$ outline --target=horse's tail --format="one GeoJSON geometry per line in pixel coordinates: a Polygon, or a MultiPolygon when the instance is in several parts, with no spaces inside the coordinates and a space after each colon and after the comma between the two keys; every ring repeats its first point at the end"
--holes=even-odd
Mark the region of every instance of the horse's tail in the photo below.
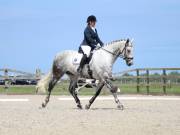
{"type": "Polygon", "coordinates": [[[41,78],[41,80],[39,80],[38,84],[36,86],[36,93],[46,93],[46,92],[48,88],[48,86],[53,74],[52,75],[52,71],[50,71],[50,72],[41,78]]]}
{"type": "Polygon", "coordinates": [[[58,61],[63,61],[64,59],[63,54],[60,54],[56,56],[53,62],[52,68],[51,69],[49,73],[42,77],[40,81],[38,83],[36,87],[36,93],[44,93],[48,90],[48,91],[53,88],[48,89],[51,84],[51,88],[52,86],[52,82],[55,81],[56,81],[56,83],[54,84],[53,85],[55,85],[57,82],[59,80],[64,74],[65,73],[62,68],[58,66],[58,61]]]}

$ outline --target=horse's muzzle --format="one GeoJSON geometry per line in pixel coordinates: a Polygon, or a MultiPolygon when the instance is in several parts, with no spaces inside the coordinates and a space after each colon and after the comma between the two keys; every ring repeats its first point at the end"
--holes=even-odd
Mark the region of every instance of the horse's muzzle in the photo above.
{"type": "Polygon", "coordinates": [[[132,66],[134,64],[132,63],[127,63],[128,66],[132,66]]]}

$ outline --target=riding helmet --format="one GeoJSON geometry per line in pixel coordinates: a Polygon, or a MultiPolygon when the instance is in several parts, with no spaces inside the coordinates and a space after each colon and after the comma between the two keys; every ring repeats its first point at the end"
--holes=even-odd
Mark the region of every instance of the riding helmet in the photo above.
{"type": "Polygon", "coordinates": [[[95,16],[94,15],[90,15],[87,19],[87,23],[92,22],[97,22],[97,20],[95,16]]]}

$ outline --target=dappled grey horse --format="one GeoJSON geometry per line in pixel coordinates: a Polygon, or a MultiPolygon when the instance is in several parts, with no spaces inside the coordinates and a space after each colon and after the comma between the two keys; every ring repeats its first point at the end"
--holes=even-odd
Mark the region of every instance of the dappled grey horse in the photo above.
{"type": "Polygon", "coordinates": [[[76,51],[65,51],[57,54],[54,59],[51,71],[40,80],[37,85],[37,91],[41,91],[45,92],[46,91],[48,92],[44,102],[42,103],[42,107],[46,107],[47,103],[48,103],[50,98],[51,92],[53,88],[61,77],[65,74],[69,75],[70,80],[69,91],[74,98],[78,108],[82,109],[82,106],[80,101],[77,95],[76,89],[78,78],[92,78],[92,77],[97,80],[99,80],[99,82],[96,89],[95,95],[90,99],[88,104],[84,108],[89,109],[91,105],[99,94],[100,94],[102,88],[105,86],[108,88],[114,97],[116,103],[118,108],[123,109],[123,106],[119,100],[117,96],[117,90],[118,88],[112,84],[110,80],[112,79],[112,68],[114,63],[117,59],[119,57],[123,58],[126,62],[127,65],[130,66],[133,64],[133,47],[132,43],[133,42],[128,39],[126,40],[120,40],[114,41],[105,45],[106,46],[94,50],[93,55],[90,62],[89,61],[89,65],[85,65],[82,71],[82,75],[79,75],[77,71],[78,65],[74,64],[73,65],[73,61],[76,57],[76,61],[81,54],[76,51]],[[89,67],[92,71],[91,76],[89,73],[89,67]]]}

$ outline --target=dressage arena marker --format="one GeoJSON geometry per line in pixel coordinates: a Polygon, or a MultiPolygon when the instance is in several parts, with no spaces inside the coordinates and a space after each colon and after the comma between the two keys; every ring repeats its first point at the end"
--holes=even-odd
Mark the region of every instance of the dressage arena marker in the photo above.
{"type": "Polygon", "coordinates": [[[5,99],[0,99],[0,102],[26,102],[30,100],[28,99],[7,99],[3,98],[5,99]]]}
{"type": "MultiPolygon", "coordinates": [[[[162,96],[120,96],[119,99],[122,100],[137,101],[142,100],[151,101],[155,100],[153,101],[180,101],[180,97],[176,97],[178,96],[174,97],[168,96],[169,97],[164,96],[160,97],[162,96]]],[[[26,102],[31,101],[27,98],[2,98],[1,97],[0,102],[26,102]]],[[[96,100],[104,101],[113,100],[115,99],[113,97],[109,97],[101,96],[103,97],[98,97],[96,100]]],[[[62,101],[72,101],[75,99],[72,97],[60,97],[58,98],[57,99],[57,100],[62,101]]],[[[90,97],[81,97],[80,100],[89,100],[92,98],[90,97]]]]}
{"type": "MultiPolygon", "coordinates": [[[[134,97],[119,97],[119,100],[153,100],[157,101],[155,100],[170,101],[180,101],[180,97],[153,97],[155,96],[151,97],[138,97],[132,96],[134,97]]],[[[69,97],[60,97],[62,98],[58,98],[58,100],[64,101],[68,101],[75,100],[73,98],[69,97]]],[[[114,98],[112,97],[99,97],[95,100],[102,100],[100,101],[104,100],[102,101],[107,100],[114,100],[114,98]]],[[[84,97],[80,98],[80,100],[89,100],[92,98],[90,97],[84,97]]]]}

